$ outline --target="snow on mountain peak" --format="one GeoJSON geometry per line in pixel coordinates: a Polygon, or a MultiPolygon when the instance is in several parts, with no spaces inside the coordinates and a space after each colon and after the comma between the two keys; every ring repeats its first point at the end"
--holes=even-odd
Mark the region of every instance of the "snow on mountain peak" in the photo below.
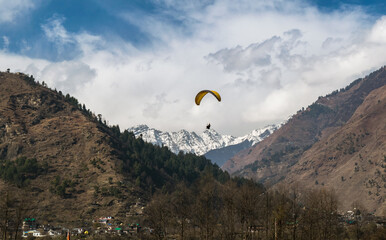
{"type": "Polygon", "coordinates": [[[127,129],[128,131],[133,132],[136,137],[140,136],[142,133],[142,139],[147,142],[160,146],[167,146],[172,152],[177,153],[181,151],[188,153],[194,153],[198,155],[203,155],[211,150],[218,149],[248,141],[253,145],[259,142],[276,130],[281,126],[280,124],[267,126],[263,128],[254,130],[250,133],[241,137],[234,137],[230,135],[222,135],[213,129],[207,129],[199,135],[194,132],[190,132],[183,129],[177,132],[164,132],[151,128],[146,125],[142,124],[127,129]]]}

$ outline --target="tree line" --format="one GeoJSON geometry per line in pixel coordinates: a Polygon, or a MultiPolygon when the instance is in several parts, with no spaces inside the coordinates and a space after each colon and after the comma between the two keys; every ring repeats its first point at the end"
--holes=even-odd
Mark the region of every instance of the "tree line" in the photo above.
{"type": "Polygon", "coordinates": [[[145,210],[146,224],[155,230],[151,239],[222,239],[226,240],[249,239],[294,239],[305,239],[309,240],[332,239],[385,239],[386,233],[386,228],[376,228],[374,223],[363,224],[364,218],[359,223],[359,218],[350,225],[344,223],[342,216],[338,214],[338,202],[335,192],[325,188],[317,190],[304,191],[296,186],[287,189],[283,187],[269,190],[265,189],[260,185],[250,181],[239,182],[230,180],[223,184],[220,183],[210,176],[205,176],[190,186],[183,183],[178,184],[173,192],[166,192],[158,191],[153,197],[145,210]]]}

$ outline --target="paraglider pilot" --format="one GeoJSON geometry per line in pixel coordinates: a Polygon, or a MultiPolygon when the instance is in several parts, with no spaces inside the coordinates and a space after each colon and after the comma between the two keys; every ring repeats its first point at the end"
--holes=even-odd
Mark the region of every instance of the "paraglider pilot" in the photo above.
{"type": "Polygon", "coordinates": [[[209,122],[206,127],[208,129],[210,129],[211,126],[209,122]]]}

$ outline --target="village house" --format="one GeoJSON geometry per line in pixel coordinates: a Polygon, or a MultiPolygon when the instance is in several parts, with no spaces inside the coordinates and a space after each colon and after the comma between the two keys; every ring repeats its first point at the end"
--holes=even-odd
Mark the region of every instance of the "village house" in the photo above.
{"type": "Polygon", "coordinates": [[[110,216],[108,217],[102,217],[98,219],[98,223],[104,224],[108,224],[110,221],[114,219],[114,218],[110,216]]]}
{"type": "Polygon", "coordinates": [[[44,232],[41,228],[40,230],[34,229],[35,230],[31,230],[25,231],[23,232],[22,237],[26,238],[30,236],[36,237],[40,238],[38,237],[43,237],[47,236],[46,232],[44,232]]]}
{"type": "Polygon", "coordinates": [[[48,235],[51,236],[59,236],[63,234],[59,231],[56,231],[52,229],[48,230],[48,235]]]}

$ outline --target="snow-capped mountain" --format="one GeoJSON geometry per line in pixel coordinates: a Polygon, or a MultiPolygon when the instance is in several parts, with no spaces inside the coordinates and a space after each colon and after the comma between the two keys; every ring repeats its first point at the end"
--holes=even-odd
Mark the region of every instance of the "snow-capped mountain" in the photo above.
{"type": "Polygon", "coordinates": [[[241,137],[234,137],[230,135],[222,135],[212,129],[206,130],[200,135],[194,132],[189,132],[185,130],[181,130],[177,132],[163,132],[157,129],[151,128],[146,125],[138,125],[126,130],[133,132],[136,137],[142,136],[143,140],[159,146],[167,146],[172,152],[177,153],[181,151],[188,153],[194,153],[198,155],[203,155],[212,150],[219,149],[249,141],[250,145],[251,146],[259,142],[269,135],[281,126],[281,123],[276,125],[270,125],[263,128],[254,130],[250,133],[241,137]]]}

